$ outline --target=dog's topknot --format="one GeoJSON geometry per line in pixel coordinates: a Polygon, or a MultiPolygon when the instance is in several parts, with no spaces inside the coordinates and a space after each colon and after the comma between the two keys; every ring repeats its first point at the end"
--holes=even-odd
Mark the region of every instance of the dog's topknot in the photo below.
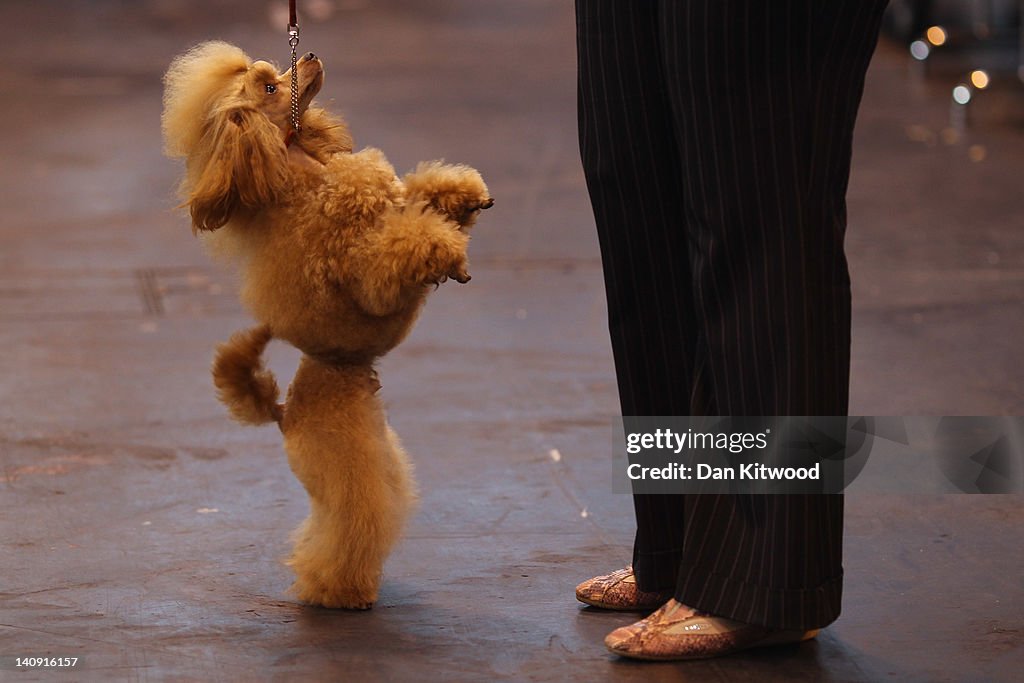
{"type": "Polygon", "coordinates": [[[164,77],[163,115],[161,120],[166,154],[173,157],[187,156],[198,143],[203,133],[203,126],[218,96],[224,93],[229,81],[248,69],[252,62],[240,48],[222,41],[211,41],[197,45],[173,61],[164,77]]]}

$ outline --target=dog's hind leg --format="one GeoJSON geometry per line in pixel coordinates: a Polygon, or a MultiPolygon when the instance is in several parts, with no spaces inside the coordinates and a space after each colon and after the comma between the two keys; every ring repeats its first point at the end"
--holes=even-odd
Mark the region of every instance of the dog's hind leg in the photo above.
{"type": "Polygon", "coordinates": [[[291,591],[302,602],[330,608],[369,609],[377,600],[383,564],[390,546],[385,531],[376,527],[371,520],[359,520],[357,515],[344,515],[315,500],[311,500],[311,514],[295,532],[293,553],[288,562],[296,574],[291,591]]]}
{"type": "Polygon", "coordinates": [[[304,602],[328,607],[366,609],[376,601],[384,562],[399,536],[415,495],[409,462],[385,420],[383,410],[374,392],[376,386],[369,367],[331,367],[306,357],[302,362],[291,389],[282,428],[291,467],[310,495],[311,513],[295,533],[293,554],[288,562],[297,576],[292,591],[304,602]]]}

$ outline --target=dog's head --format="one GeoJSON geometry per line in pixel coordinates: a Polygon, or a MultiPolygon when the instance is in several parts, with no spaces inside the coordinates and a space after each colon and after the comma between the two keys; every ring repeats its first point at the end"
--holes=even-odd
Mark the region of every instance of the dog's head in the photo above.
{"type": "MultiPolygon", "coordinates": [[[[224,225],[239,207],[254,209],[277,202],[289,186],[291,173],[288,164],[287,142],[291,142],[291,72],[280,73],[270,63],[250,60],[238,47],[216,41],[201,44],[175,59],[166,73],[162,124],[166,153],[187,159],[187,174],[181,189],[191,213],[194,230],[214,230],[224,225]]],[[[297,62],[298,103],[302,132],[296,142],[318,159],[334,151],[351,151],[351,142],[344,124],[309,106],[323,84],[323,64],[310,52],[297,62]]]]}

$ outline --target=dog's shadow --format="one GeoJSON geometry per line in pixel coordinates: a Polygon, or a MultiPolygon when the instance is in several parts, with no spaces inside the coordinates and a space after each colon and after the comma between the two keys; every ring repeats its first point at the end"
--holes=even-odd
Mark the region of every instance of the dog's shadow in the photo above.
{"type": "Polygon", "coordinates": [[[424,663],[450,659],[459,649],[469,646],[470,651],[477,650],[470,658],[486,659],[479,650],[481,642],[479,630],[472,626],[476,620],[487,619],[486,633],[524,628],[525,624],[504,623],[501,615],[484,615],[478,607],[471,615],[451,605],[445,605],[431,599],[431,593],[410,586],[389,582],[382,587],[380,600],[369,610],[330,609],[316,606],[296,604],[296,619],[289,637],[294,646],[274,664],[279,666],[292,664],[310,655],[311,646],[318,651],[338,653],[341,661],[372,663],[374,670],[385,671],[397,666],[403,670],[417,662],[424,663]]]}
{"type": "Polygon", "coordinates": [[[558,638],[551,631],[551,620],[539,612],[533,620],[521,615],[522,606],[511,600],[475,600],[465,595],[457,605],[450,601],[450,593],[430,590],[422,585],[389,580],[382,586],[380,600],[369,611],[330,609],[294,603],[290,611],[294,620],[279,642],[284,646],[274,663],[275,667],[295,666],[310,656],[320,659],[310,651],[336,653],[329,658],[337,663],[350,662],[358,668],[358,662],[372,663],[376,671],[406,675],[421,665],[510,675],[536,664],[558,638]]]}

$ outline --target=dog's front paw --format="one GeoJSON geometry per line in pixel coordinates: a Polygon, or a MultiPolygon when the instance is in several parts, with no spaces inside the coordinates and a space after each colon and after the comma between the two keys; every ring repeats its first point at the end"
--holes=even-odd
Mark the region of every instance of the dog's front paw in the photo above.
{"type": "Polygon", "coordinates": [[[433,285],[435,289],[439,287],[443,283],[447,282],[449,278],[461,284],[467,283],[473,278],[466,269],[466,263],[459,263],[446,273],[435,279],[429,281],[425,284],[433,285]]]}
{"type": "Polygon", "coordinates": [[[461,229],[468,229],[474,225],[481,211],[491,208],[495,202],[494,198],[488,197],[485,199],[475,199],[462,206],[460,210],[452,218],[459,224],[461,229]]]}
{"type": "Polygon", "coordinates": [[[413,201],[425,201],[431,207],[459,225],[461,229],[468,229],[474,224],[480,212],[493,206],[494,202],[479,172],[472,168],[464,165],[446,165],[439,162],[426,162],[420,164],[415,171],[404,177],[408,198],[413,201]]]}
{"type": "Polygon", "coordinates": [[[450,278],[461,284],[465,284],[471,280],[471,276],[468,271],[466,261],[461,262],[456,264],[448,274],[450,278]]]}

